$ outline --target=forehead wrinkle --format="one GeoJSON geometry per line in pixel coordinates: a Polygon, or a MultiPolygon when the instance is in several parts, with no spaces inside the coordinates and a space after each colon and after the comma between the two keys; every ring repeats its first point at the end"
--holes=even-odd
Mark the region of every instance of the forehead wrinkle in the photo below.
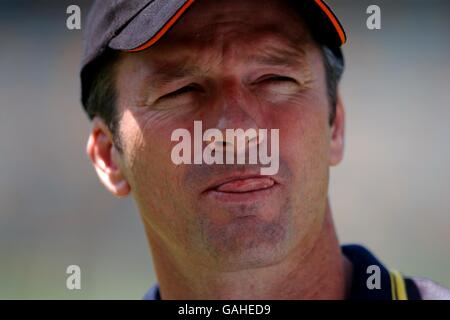
{"type": "Polygon", "coordinates": [[[289,67],[300,64],[302,58],[306,57],[306,52],[305,48],[299,48],[285,47],[285,48],[278,46],[269,46],[264,48],[257,53],[249,55],[246,59],[245,63],[250,64],[257,64],[273,66],[278,66],[289,67]]]}
{"type": "MultiPolygon", "coordinates": [[[[165,50],[163,55],[166,60],[158,59],[155,70],[156,75],[160,74],[162,81],[182,78],[186,76],[193,76],[206,73],[216,65],[219,65],[224,62],[226,57],[232,58],[237,56],[237,60],[241,59],[243,63],[256,63],[287,66],[299,63],[299,58],[305,57],[310,38],[302,36],[296,36],[281,34],[269,26],[258,32],[251,32],[251,35],[245,35],[239,38],[239,34],[224,34],[220,37],[216,37],[213,41],[204,38],[193,36],[188,39],[174,43],[170,46],[170,50],[165,50]],[[253,53],[248,54],[244,54],[247,49],[253,53]]],[[[167,49],[168,42],[164,45],[167,49]]]]}
{"type": "Polygon", "coordinates": [[[145,78],[152,87],[159,87],[168,83],[186,78],[199,76],[207,74],[213,69],[226,67],[226,63],[236,66],[237,62],[246,63],[286,66],[298,65],[301,58],[306,55],[306,45],[312,42],[308,32],[304,29],[299,20],[299,27],[296,32],[287,32],[278,25],[271,23],[266,23],[257,26],[248,24],[244,22],[228,20],[213,23],[212,26],[218,26],[218,28],[211,28],[209,24],[201,28],[188,33],[184,32],[170,34],[154,47],[149,49],[147,59],[153,60],[151,73],[145,78]]]}

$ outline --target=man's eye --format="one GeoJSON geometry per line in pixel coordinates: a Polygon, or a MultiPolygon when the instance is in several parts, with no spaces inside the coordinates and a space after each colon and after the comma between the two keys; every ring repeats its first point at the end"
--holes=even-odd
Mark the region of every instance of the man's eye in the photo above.
{"type": "Polygon", "coordinates": [[[273,74],[268,74],[257,79],[252,87],[260,94],[266,94],[266,97],[271,98],[275,96],[289,96],[298,93],[302,88],[297,80],[291,77],[273,74]]]}
{"type": "Polygon", "coordinates": [[[178,97],[188,93],[199,91],[202,89],[197,85],[193,84],[191,84],[169,93],[159,98],[160,99],[170,99],[178,97]]]}
{"type": "Polygon", "coordinates": [[[261,80],[258,82],[295,82],[293,83],[297,82],[292,78],[285,76],[268,76],[270,77],[265,77],[261,80]]]}

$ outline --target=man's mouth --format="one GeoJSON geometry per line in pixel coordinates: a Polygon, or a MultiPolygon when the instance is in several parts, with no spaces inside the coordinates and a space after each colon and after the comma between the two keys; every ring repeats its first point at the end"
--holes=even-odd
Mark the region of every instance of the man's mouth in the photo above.
{"type": "Polygon", "coordinates": [[[235,203],[252,203],[256,201],[263,201],[269,199],[268,197],[273,194],[279,185],[273,176],[251,175],[238,175],[218,180],[205,190],[204,194],[216,201],[228,203],[228,204],[235,203]]]}
{"type": "Polygon", "coordinates": [[[218,192],[229,193],[242,193],[258,191],[263,190],[270,188],[275,185],[275,181],[268,177],[258,176],[260,177],[239,178],[223,183],[212,189],[213,190],[218,192]]]}
{"type": "Polygon", "coordinates": [[[208,201],[212,201],[217,204],[228,206],[254,204],[258,202],[270,202],[275,201],[275,197],[280,197],[281,185],[276,176],[267,176],[254,173],[241,173],[236,172],[236,174],[218,177],[201,193],[208,201]]]}

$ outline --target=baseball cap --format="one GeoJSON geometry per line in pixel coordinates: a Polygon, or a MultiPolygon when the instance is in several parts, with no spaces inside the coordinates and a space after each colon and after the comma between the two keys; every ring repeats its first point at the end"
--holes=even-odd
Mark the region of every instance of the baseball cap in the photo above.
{"type": "MultiPolygon", "coordinates": [[[[81,68],[82,103],[85,108],[88,95],[91,86],[92,76],[96,71],[95,62],[109,49],[127,52],[138,52],[148,49],[162,38],[195,2],[194,0],[95,0],[88,16],[84,37],[85,48],[81,68]]],[[[290,0],[291,4],[295,7],[304,19],[315,39],[321,44],[327,47],[343,62],[343,57],[340,48],[346,41],[346,35],[344,29],[336,16],[327,4],[322,0],[290,0]]]]}

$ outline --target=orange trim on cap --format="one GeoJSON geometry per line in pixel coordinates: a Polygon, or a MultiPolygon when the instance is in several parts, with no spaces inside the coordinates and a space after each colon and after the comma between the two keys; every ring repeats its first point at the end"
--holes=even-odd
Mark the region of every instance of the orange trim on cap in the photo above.
{"type": "Polygon", "coordinates": [[[193,4],[195,0],[188,0],[176,13],[152,38],[142,45],[134,49],[128,50],[128,52],[136,52],[144,50],[148,48],[158,41],[178,20],[187,9],[193,4]]]}
{"type": "Polygon", "coordinates": [[[330,20],[335,28],[341,40],[341,45],[345,43],[346,41],[346,36],[344,31],[342,27],[334,14],[325,3],[321,0],[315,0],[316,4],[320,7],[330,20]]]}
{"type": "MultiPolygon", "coordinates": [[[[142,45],[134,49],[127,50],[130,52],[137,52],[142,51],[148,48],[154,44],[174,25],[188,8],[193,4],[195,0],[188,0],[174,15],[152,38],[142,45]]],[[[330,20],[335,28],[339,36],[341,41],[341,45],[346,42],[346,36],[344,31],[341,25],[338,20],[334,14],[325,3],[321,0],[314,0],[317,4],[327,16],[330,20]]]]}

